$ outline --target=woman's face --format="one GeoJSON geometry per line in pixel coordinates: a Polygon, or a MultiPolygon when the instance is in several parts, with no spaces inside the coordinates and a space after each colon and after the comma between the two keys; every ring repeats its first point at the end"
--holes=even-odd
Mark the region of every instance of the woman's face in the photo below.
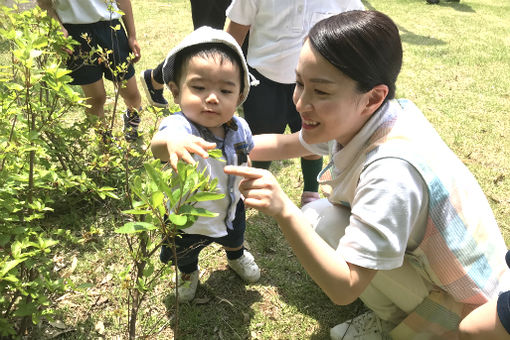
{"type": "Polygon", "coordinates": [[[307,39],[301,50],[296,70],[296,86],[293,97],[294,102],[302,120],[302,134],[305,141],[310,144],[315,144],[334,140],[345,146],[363,126],[370,116],[366,114],[364,108],[367,102],[368,94],[362,94],[357,91],[355,81],[345,75],[317,52],[313,48],[307,39]]]}

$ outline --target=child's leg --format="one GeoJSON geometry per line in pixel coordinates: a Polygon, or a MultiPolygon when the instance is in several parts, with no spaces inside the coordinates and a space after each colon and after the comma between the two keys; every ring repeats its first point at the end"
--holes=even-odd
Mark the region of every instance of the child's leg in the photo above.
{"type": "Polygon", "coordinates": [[[133,109],[138,110],[141,106],[141,96],[137,86],[136,77],[132,76],[126,82],[125,86],[120,87],[119,92],[125,103],[129,111],[133,109]]]}
{"type": "Polygon", "coordinates": [[[231,229],[227,229],[228,235],[217,239],[215,241],[224,247],[227,257],[229,266],[244,280],[248,282],[256,282],[260,277],[260,270],[255,262],[251,253],[244,249],[243,245],[245,228],[245,209],[243,201],[239,200],[236,209],[235,217],[232,224],[233,228],[231,229]]]}
{"type": "Polygon", "coordinates": [[[163,95],[164,83],[162,71],[163,65],[165,63],[161,62],[155,69],[147,69],[141,72],[140,77],[141,84],[144,91],[147,99],[150,105],[158,107],[165,108],[168,106],[168,102],[163,95]]]}
{"type": "Polygon", "coordinates": [[[322,169],[323,164],[323,160],[321,156],[315,155],[303,157],[301,159],[301,169],[303,177],[303,193],[301,199],[301,204],[302,206],[320,198],[318,191],[319,185],[317,179],[317,177],[322,169]]]}
{"type": "MultiPolygon", "coordinates": [[[[201,250],[203,249],[213,241],[206,236],[194,234],[181,233],[181,237],[175,237],[177,261],[178,267],[183,273],[190,273],[198,269],[198,260],[201,250]]],[[[175,261],[170,244],[163,244],[159,259],[166,264],[169,260],[175,261]]]]}
{"type": "Polygon", "coordinates": [[[164,62],[162,62],[155,68],[151,71],[151,83],[153,88],[157,90],[160,90],[164,88],[163,69],[164,62]]]}
{"type": "Polygon", "coordinates": [[[234,219],[232,223],[232,229],[227,229],[228,235],[215,241],[220,244],[224,247],[228,260],[235,260],[243,256],[244,252],[244,245],[243,247],[245,228],[246,230],[245,217],[245,209],[243,201],[240,199],[237,205],[234,219]]]}
{"type": "Polygon", "coordinates": [[[103,79],[100,79],[90,84],[81,85],[84,94],[87,99],[87,103],[91,106],[85,110],[87,114],[94,115],[101,119],[104,119],[104,105],[106,101],[106,94],[103,79]]]}
{"type": "Polygon", "coordinates": [[[206,246],[211,243],[211,239],[203,235],[189,234],[182,233],[180,237],[175,237],[177,259],[174,258],[172,250],[169,245],[163,245],[160,256],[161,261],[165,263],[171,259],[177,261],[177,265],[180,273],[177,289],[177,294],[179,302],[184,302],[191,301],[195,296],[199,280],[198,260],[200,251],[206,246]]]}
{"type": "MultiPolygon", "coordinates": [[[[290,100],[290,105],[294,105],[292,102],[292,96],[289,97],[288,84],[283,84],[275,82],[265,77],[252,68],[248,68],[250,72],[261,84],[250,88],[249,96],[243,104],[244,117],[249,125],[251,130],[254,135],[268,133],[284,133],[287,125],[287,117],[286,113],[290,100]]],[[[270,161],[252,161],[252,167],[268,169],[271,163],[270,161]]]]}
{"type": "Polygon", "coordinates": [[[137,87],[136,78],[133,74],[127,81],[125,85],[119,88],[119,92],[125,103],[128,108],[123,116],[124,126],[125,139],[128,141],[135,141],[138,137],[138,128],[141,121],[139,113],[142,109],[141,104],[141,96],[139,91],[137,87]]]}

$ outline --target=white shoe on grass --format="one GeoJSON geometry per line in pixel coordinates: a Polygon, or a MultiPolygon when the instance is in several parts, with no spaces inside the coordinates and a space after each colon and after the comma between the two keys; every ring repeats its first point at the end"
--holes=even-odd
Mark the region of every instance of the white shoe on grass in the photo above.
{"type": "Polygon", "coordinates": [[[258,281],[260,277],[260,271],[258,266],[255,262],[253,257],[251,253],[246,250],[245,249],[243,254],[240,258],[233,260],[228,260],[228,265],[244,280],[252,283],[258,281]]]}
{"type": "Polygon", "coordinates": [[[332,340],[391,340],[389,333],[394,326],[394,325],[377,317],[374,312],[369,311],[330,329],[330,336],[332,340]]]}

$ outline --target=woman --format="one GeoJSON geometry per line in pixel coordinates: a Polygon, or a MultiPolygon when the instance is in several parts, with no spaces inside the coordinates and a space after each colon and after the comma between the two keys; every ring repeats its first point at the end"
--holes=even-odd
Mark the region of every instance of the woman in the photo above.
{"type": "MultiPolygon", "coordinates": [[[[296,71],[296,87],[293,99],[303,122],[301,132],[289,135],[255,135],[255,147],[249,156],[255,160],[273,160],[313,154],[330,154],[331,163],[319,174],[319,182],[332,188],[329,197],[306,205],[302,211],[292,203],[269,172],[259,169],[224,167],[227,173],[245,177],[240,186],[246,206],[255,208],[275,218],[302,265],[334,303],[345,305],[360,297],[371,311],[331,329],[332,339],[375,338],[413,339],[417,337],[457,339],[459,323],[469,312],[508,288],[502,286],[509,274],[504,261],[506,246],[489,205],[474,177],[441,139],[416,106],[408,100],[394,100],[396,80],[402,63],[402,47],[397,27],[389,17],[377,11],[350,11],[320,21],[311,30],[302,48],[296,71]]],[[[210,146],[198,140],[189,150],[203,155],[210,146]]]]}

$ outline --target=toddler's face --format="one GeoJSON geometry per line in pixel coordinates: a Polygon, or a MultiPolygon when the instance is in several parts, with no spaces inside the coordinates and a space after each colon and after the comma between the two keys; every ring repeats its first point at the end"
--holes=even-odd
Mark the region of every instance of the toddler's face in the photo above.
{"type": "Polygon", "coordinates": [[[216,129],[223,129],[222,125],[230,120],[241,100],[240,70],[238,65],[226,59],[220,62],[219,58],[194,56],[189,61],[181,77],[180,83],[175,90],[175,85],[170,84],[174,97],[174,101],[180,105],[181,109],[188,119],[198,124],[208,128],[214,133],[216,129]]]}

